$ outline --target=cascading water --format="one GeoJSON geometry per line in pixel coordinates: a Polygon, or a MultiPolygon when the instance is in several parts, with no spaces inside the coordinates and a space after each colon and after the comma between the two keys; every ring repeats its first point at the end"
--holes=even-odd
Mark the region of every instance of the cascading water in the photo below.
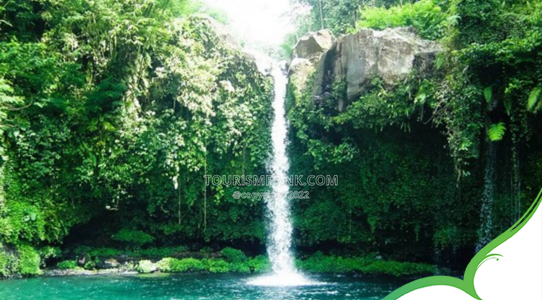
{"type": "Polygon", "coordinates": [[[275,84],[275,97],[273,103],[273,107],[275,116],[272,128],[272,134],[273,156],[270,166],[271,175],[275,179],[272,184],[272,192],[266,201],[270,216],[270,221],[269,228],[270,232],[268,246],[268,254],[273,270],[277,274],[289,274],[295,271],[293,256],[291,252],[291,243],[293,228],[290,213],[290,206],[287,197],[289,188],[285,181],[280,179],[286,178],[289,167],[289,163],[286,153],[287,131],[287,124],[285,118],[284,98],[285,96],[286,78],[280,68],[274,67],[273,76],[275,84]]]}
{"type": "Polygon", "coordinates": [[[495,188],[495,179],[496,157],[496,149],[493,142],[489,142],[488,145],[487,155],[485,167],[484,182],[484,189],[482,201],[482,205],[480,214],[481,220],[480,236],[478,244],[476,246],[476,252],[478,252],[493,239],[492,233],[493,225],[493,215],[492,213],[495,188]]]}
{"type": "Polygon", "coordinates": [[[272,136],[273,156],[270,161],[269,168],[273,179],[270,196],[265,199],[269,215],[269,220],[268,229],[269,233],[267,250],[273,273],[272,275],[258,278],[248,283],[254,285],[287,286],[314,284],[297,271],[295,267],[295,263],[291,248],[293,227],[291,218],[289,201],[287,195],[289,191],[289,187],[285,179],[289,169],[289,162],[286,154],[287,136],[287,124],[285,116],[285,104],[287,77],[278,65],[273,66],[272,75],[274,79],[274,91],[275,93],[273,102],[274,116],[274,121],[272,127],[272,136]]]}
{"type": "MultiPolygon", "coordinates": [[[[521,204],[521,191],[520,162],[518,150],[518,147],[514,141],[514,145],[512,147],[512,165],[511,196],[511,202],[512,212],[511,225],[518,221],[521,217],[522,213],[521,204]]],[[[512,141],[516,140],[515,133],[512,141]]]]}

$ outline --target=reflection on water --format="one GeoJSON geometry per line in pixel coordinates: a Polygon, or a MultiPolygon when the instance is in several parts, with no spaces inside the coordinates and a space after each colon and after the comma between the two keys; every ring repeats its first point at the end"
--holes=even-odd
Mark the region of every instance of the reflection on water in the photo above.
{"type": "Polygon", "coordinates": [[[322,285],[290,287],[269,287],[255,286],[246,284],[254,277],[238,275],[202,275],[184,274],[180,275],[115,276],[84,277],[38,278],[19,280],[0,281],[0,299],[6,300],[41,299],[69,300],[90,299],[110,300],[147,299],[173,300],[174,299],[191,300],[195,299],[222,300],[234,299],[267,300],[281,299],[288,300],[331,299],[329,300],[350,299],[364,300],[369,299],[381,299],[404,283],[397,281],[355,278],[348,276],[317,276],[312,279],[327,283],[322,285]]]}

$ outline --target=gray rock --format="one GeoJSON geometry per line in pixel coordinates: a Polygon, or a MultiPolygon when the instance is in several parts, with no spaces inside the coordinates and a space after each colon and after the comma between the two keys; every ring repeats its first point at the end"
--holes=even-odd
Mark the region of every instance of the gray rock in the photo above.
{"type": "Polygon", "coordinates": [[[85,263],[86,265],[87,260],[87,256],[86,254],[82,254],[77,260],[77,265],[81,267],[84,267],[85,263]]]}
{"type": "Polygon", "coordinates": [[[292,59],[289,65],[288,75],[293,85],[298,91],[302,91],[306,88],[306,84],[309,77],[314,71],[315,65],[320,59],[323,53],[324,53],[331,48],[336,40],[335,38],[329,30],[325,29],[317,32],[312,32],[299,39],[292,53],[292,59]]]}
{"type": "Polygon", "coordinates": [[[116,259],[110,258],[109,259],[99,262],[98,267],[101,269],[110,269],[117,268],[121,265],[120,264],[116,259]]]}
{"type": "Polygon", "coordinates": [[[302,58],[294,58],[290,64],[288,74],[290,79],[294,84],[295,87],[300,90],[304,90],[306,88],[306,84],[309,77],[314,71],[314,64],[310,60],[302,58]]]}
{"type": "Polygon", "coordinates": [[[140,273],[144,274],[156,272],[158,270],[158,266],[156,264],[149,260],[141,260],[136,268],[136,270],[140,273]]]}
{"type": "Polygon", "coordinates": [[[300,58],[305,59],[314,60],[318,60],[321,54],[330,49],[335,41],[333,34],[329,30],[325,29],[317,32],[310,33],[299,39],[294,49],[292,59],[300,58]]]}
{"type": "Polygon", "coordinates": [[[47,277],[68,276],[89,276],[100,275],[121,274],[125,275],[132,274],[138,274],[138,272],[131,270],[119,269],[113,268],[115,269],[92,270],[87,270],[80,268],[79,269],[65,270],[60,270],[56,269],[50,270],[45,270],[43,275],[47,277]]]}
{"type": "MultiPolygon", "coordinates": [[[[396,28],[379,31],[370,29],[362,29],[354,34],[344,36],[334,43],[330,49],[322,55],[315,69],[315,84],[312,95],[316,97],[330,91],[333,84],[341,81],[346,83],[346,101],[351,102],[358,98],[371,87],[371,80],[376,77],[380,78],[386,86],[395,86],[403,82],[416,67],[425,72],[431,69],[437,53],[443,51],[438,43],[422,39],[410,28],[396,28]]],[[[348,103],[338,103],[338,110],[343,111],[348,103]]]]}

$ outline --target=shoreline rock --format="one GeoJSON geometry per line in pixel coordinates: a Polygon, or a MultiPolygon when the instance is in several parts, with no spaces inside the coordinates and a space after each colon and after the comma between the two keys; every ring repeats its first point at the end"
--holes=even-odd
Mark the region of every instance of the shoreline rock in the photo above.
{"type": "Polygon", "coordinates": [[[58,277],[81,276],[86,276],[109,275],[133,275],[140,274],[134,270],[112,269],[99,269],[95,270],[77,269],[69,269],[65,270],[57,269],[44,270],[42,277],[58,277]]]}

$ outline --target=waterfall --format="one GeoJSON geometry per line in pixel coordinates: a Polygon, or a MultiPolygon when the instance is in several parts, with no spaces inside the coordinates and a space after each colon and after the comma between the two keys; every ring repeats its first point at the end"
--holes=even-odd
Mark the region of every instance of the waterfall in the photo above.
{"type": "Polygon", "coordinates": [[[511,201],[513,201],[512,206],[511,204],[512,210],[512,216],[511,225],[518,221],[521,217],[522,213],[521,202],[521,191],[520,162],[518,150],[518,146],[515,141],[515,134],[513,139],[512,154],[512,172],[511,191],[512,195],[511,196],[511,201]]]}
{"type": "Polygon", "coordinates": [[[289,187],[285,179],[287,176],[289,168],[289,161],[286,154],[287,138],[287,125],[285,113],[285,103],[287,78],[282,69],[275,65],[273,68],[272,74],[274,81],[274,97],[273,101],[274,117],[272,128],[272,138],[273,156],[270,161],[268,167],[273,179],[270,196],[265,199],[268,211],[268,237],[267,252],[272,268],[273,274],[250,281],[249,284],[258,285],[281,286],[295,286],[299,285],[316,284],[308,280],[300,273],[296,270],[294,256],[292,253],[292,239],[293,227],[290,209],[290,204],[287,195],[289,191],[289,187]]]}
{"type": "MultiPolygon", "coordinates": [[[[269,239],[267,249],[268,254],[274,273],[279,274],[290,274],[295,272],[295,268],[294,259],[291,250],[293,227],[290,212],[290,207],[287,195],[289,188],[285,180],[274,180],[272,183],[272,191],[269,197],[265,199],[269,214],[269,239]]],[[[275,94],[273,102],[274,116],[274,121],[272,127],[272,137],[273,155],[269,167],[272,177],[276,179],[282,179],[286,178],[289,168],[289,162],[286,154],[287,134],[287,125],[285,117],[285,101],[287,79],[280,68],[275,67],[273,73],[275,94]]]]}
{"type": "Polygon", "coordinates": [[[481,223],[479,240],[476,246],[476,252],[478,252],[493,239],[492,233],[493,223],[493,219],[492,212],[495,188],[495,178],[496,156],[496,149],[493,142],[488,142],[487,157],[486,157],[484,177],[484,188],[482,201],[482,205],[480,213],[481,223]]]}

